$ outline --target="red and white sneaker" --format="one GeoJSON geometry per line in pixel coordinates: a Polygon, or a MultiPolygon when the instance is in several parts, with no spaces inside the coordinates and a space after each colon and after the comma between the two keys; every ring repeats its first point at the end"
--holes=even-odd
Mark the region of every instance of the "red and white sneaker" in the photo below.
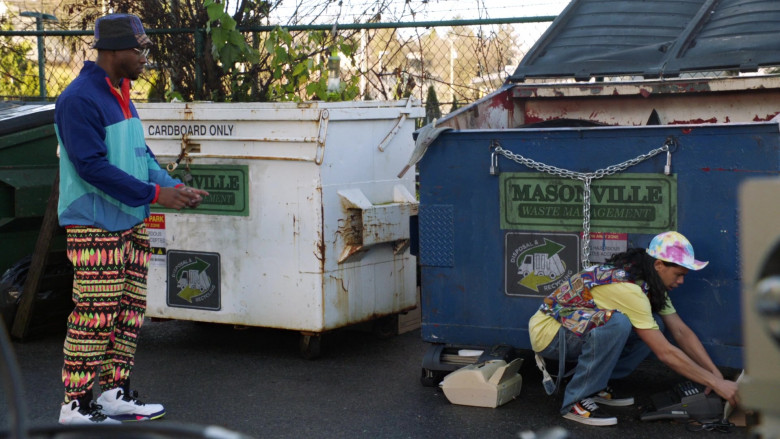
{"type": "Polygon", "coordinates": [[[572,406],[569,412],[563,415],[564,418],[587,425],[598,426],[602,426],[617,425],[617,418],[605,415],[599,411],[598,405],[589,398],[585,398],[572,406]]]}

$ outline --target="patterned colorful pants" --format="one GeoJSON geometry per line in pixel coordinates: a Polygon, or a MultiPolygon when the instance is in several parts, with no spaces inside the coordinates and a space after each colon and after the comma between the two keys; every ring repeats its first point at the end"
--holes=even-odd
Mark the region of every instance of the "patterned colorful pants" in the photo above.
{"type": "Polygon", "coordinates": [[[143,222],[131,230],[112,232],[97,228],[85,227],[72,227],[67,229],[67,253],[74,267],[73,299],[76,305],[67,321],[67,333],[64,345],[64,365],[62,371],[62,378],[65,388],[65,402],[86,396],[90,398],[96,374],[100,371],[99,383],[101,390],[107,390],[127,384],[133,365],[139,331],[142,324],[146,307],[146,282],[150,257],[149,239],[145,226],[143,222]]]}

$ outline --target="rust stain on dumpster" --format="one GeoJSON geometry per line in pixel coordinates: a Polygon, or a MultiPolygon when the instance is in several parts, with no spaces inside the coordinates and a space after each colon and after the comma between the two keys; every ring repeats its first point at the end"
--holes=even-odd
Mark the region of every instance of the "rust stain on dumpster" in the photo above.
{"type": "Polygon", "coordinates": [[[717,118],[713,117],[708,119],[703,119],[679,120],[668,121],[668,125],[677,125],[684,124],[689,125],[694,124],[698,125],[703,124],[713,124],[718,122],[717,118]]]}
{"type": "Polygon", "coordinates": [[[767,121],[774,119],[780,112],[774,112],[776,113],[771,113],[763,117],[756,115],[752,120],[756,122],[767,121]]]}

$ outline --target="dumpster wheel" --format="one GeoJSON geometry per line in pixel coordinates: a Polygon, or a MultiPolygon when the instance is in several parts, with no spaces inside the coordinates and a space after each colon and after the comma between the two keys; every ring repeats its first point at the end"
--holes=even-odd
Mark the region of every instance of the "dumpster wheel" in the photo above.
{"type": "Polygon", "coordinates": [[[398,314],[393,314],[379,318],[373,321],[372,332],[380,340],[389,339],[398,335],[398,314]]]}
{"type": "Polygon", "coordinates": [[[311,333],[301,333],[299,341],[299,350],[302,357],[308,360],[312,360],[321,356],[321,341],[322,337],[321,334],[311,333]]]}

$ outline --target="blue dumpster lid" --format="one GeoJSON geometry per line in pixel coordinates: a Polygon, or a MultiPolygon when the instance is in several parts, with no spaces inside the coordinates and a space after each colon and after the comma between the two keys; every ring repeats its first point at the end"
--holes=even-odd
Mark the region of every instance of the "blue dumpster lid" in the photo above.
{"type": "Polygon", "coordinates": [[[615,1],[593,0],[572,0],[565,10],[559,15],[523,59],[508,81],[517,82],[533,77],[572,77],[578,80],[587,80],[593,77],[635,75],[647,78],[676,77],[682,72],[736,70],[741,72],[754,71],[763,66],[780,65],[780,45],[777,41],[777,30],[780,26],[780,0],[747,1],[743,0],[627,0],[615,1]]]}
{"type": "Polygon", "coordinates": [[[36,103],[5,101],[0,101],[0,135],[3,135],[54,123],[54,104],[38,102],[36,103]]]}

